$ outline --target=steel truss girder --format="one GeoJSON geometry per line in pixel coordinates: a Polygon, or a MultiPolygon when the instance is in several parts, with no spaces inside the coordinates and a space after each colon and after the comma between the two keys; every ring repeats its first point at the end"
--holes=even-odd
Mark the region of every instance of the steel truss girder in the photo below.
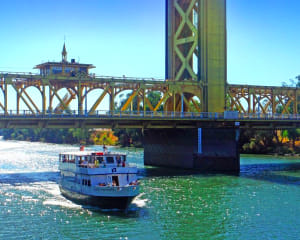
{"type": "Polygon", "coordinates": [[[258,113],[267,114],[271,113],[273,114],[277,113],[286,114],[298,114],[299,112],[298,105],[299,107],[299,100],[298,98],[300,91],[298,88],[286,87],[279,87],[253,86],[231,85],[227,85],[227,110],[235,110],[241,113],[258,113]]]}
{"type": "MultiPolygon", "coordinates": [[[[18,110],[21,99],[30,112],[35,113],[45,112],[46,109],[52,106],[52,101],[55,96],[59,100],[59,111],[81,110],[86,94],[96,89],[100,89],[104,91],[95,101],[91,108],[86,112],[91,115],[95,112],[105,96],[109,94],[109,105],[112,112],[114,109],[114,103],[117,95],[124,91],[132,90],[131,96],[121,108],[122,110],[126,111],[129,105],[133,103],[134,99],[138,97],[137,105],[137,109],[140,110],[140,104],[143,104],[143,111],[146,111],[146,105],[152,111],[157,111],[161,105],[165,111],[181,111],[182,99],[186,111],[191,111],[191,105],[199,112],[203,111],[202,107],[199,107],[192,97],[197,96],[200,100],[203,91],[201,84],[191,81],[178,82],[174,81],[142,80],[144,79],[129,80],[125,78],[104,78],[82,79],[71,79],[67,78],[59,79],[52,79],[46,78],[36,75],[23,75],[7,74],[2,77],[0,73],[0,85],[2,93],[4,97],[0,99],[0,111],[7,112],[10,100],[8,88],[14,91],[18,99],[14,110],[18,110]],[[36,87],[42,96],[42,109],[38,108],[39,103],[32,100],[28,87],[36,87]],[[161,97],[153,106],[147,95],[152,92],[161,92],[161,97]],[[64,99],[58,92],[62,88],[67,89],[68,97],[64,99]],[[78,102],[78,109],[70,109],[70,103],[77,98],[78,102]]],[[[298,113],[298,109],[300,92],[299,88],[257,86],[227,85],[226,91],[227,95],[227,110],[237,110],[242,113],[277,113],[281,109],[281,114],[298,113]]]]}
{"type": "MultiPolygon", "coordinates": [[[[61,112],[65,111],[69,113],[74,110],[79,112],[83,112],[83,104],[89,93],[94,90],[99,89],[103,91],[96,99],[89,99],[89,101],[94,101],[90,109],[85,109],[86,114],[93,115],[105,97],[109,94],[109,110],[114,111],[115,109],[114,104],[117,99],[117,95],[128,90],[132,91],[132,94],[121,108],[122,111],[127,111],[129,105],[133,104],[135,99],[137,98],[135,109],[140,111],[141,107],[145,112],[148,105],[150,110],[156,112],[161,105],[167,111],[182,111],[181,107],[182,105],[178,96],[184,95],[183,102],[184,100],[185,111],[190,111],[190,105],[196,104],[192,97],[196,96],[201,100],[202,89],[201,85],[196,82],[187,81],[183,82],[138,79],[133,80],[118,78],[90,78],[86,79],[78,78],[49,78],[36,75],[21,75],[9,74],[3,79],[0,72],[0,84],[4,97],[4,103],[0,98],[0,110],[7,110],[5,99],[7,95],[4,88],[5,84],[12,87],[19,99],[15,108],[10,110],[19,110],[19,103],[21,99],[27,108],[21,110],[28,110],[32,113],[61,112]],[[35,87],[40,91],[42,109],[38,108],[39,102],[34,102],[30,95],[32,93],[26,88],[35,87]],[[160,92],[161,96],[155,103],[151,103],[147,96],[152,92],[160,92]],[[71,109],[71,102],[76,99],[78,102],[78,109],[71,109]],[[172,98],[176,98],[176,104],[166,106],[166,103],[172,98]],[[52,106],[54,98],[58,100],[58,106],[52,106]],[[67,93],[61,94],[61,89],[65,89],[67,93]]],[[[201,107],[197,106],[197,111],[201,112],[201,107]]]]}

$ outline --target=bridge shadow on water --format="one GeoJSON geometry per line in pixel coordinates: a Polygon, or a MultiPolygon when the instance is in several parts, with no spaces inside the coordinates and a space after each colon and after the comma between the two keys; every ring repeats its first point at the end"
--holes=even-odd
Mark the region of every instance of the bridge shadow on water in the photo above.
{"type": "MultiPolygon", "coordinates": [[[[197,170],[182,169],[163,167],[145,167],[139,169],[139,175],[143,177],[168,177],[185,176],[203,174],[197,170]]],[[[209,174],[206,175],[209,176],[209,174]]]]}
{"type": "Polygon", "coordinates": [[[140,170],[140,176],[148,178],[149,177],[175,177],[196,175],[207,178],[215,177],[220,175],[227,176],[231,176],[239,178],[246,178],[255,180],[264,181],[280,184],[287,185],[293,185],[300,186],[300,177],[294,176],[289,175],[289,172],[292,173],[300,170],[300,162],[296,163],[277,163],[255,164],[249,164],[241,165],[240,169],[240,173],[225,173],[227,174],[216,172],[206,172],[195,170],[184,170],[172,168],[158,167],[146,167],[140,170]],[[282,173],[285,172],[285,174],[282,173]]]}
{"type": "Polygon", "coordinates": [[[292,173],[300,170],[300,164],[299,162],[297,163],[289,163],[257,164],[241,165],[241,171],[239,175],[241,177],[257,180],[286,185],[291,185],[300,186],[300,177],[296,176],[292,176],[288,173],[292,173]],[[282,173],[285,172],[285,174],[282,173]]]}
{"type": "Polygon", "coordinates": [[[59,177],[59,172],[26,172],[22,173],[0,173],[0,184],[7,184],[14,185],[27,184],[41,182],[57,182],[59,177]]]}

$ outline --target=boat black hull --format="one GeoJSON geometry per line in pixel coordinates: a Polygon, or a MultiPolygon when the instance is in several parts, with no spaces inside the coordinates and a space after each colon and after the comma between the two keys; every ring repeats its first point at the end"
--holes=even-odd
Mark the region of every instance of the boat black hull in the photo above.
{"type": "Polygon", "coordinates": [[[80,204],[94,206],[98,207],[102,209],[118,209],[123,210],[127,208],[130,204],[134,198],[130,196],[126,197],[105,197],[91,196],[80,194],[76,192],[70,191],[64,188],[60,187],[60,190],[63,196],[75,202],[80,204]]]}

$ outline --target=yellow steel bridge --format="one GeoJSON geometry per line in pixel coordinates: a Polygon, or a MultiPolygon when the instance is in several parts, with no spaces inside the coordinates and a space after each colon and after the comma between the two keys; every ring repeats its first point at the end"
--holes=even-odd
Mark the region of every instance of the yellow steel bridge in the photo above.
{"type": "Polygon", "coordinates": [[[203,90],[198,82],[192,81],[179,81],[105,77],[88,76],[76,77],[55,76],[53,75],[44,77],[36,74],[14,73],[0,73],[0,86],[2,93],[2,98],[0,102],[0,127],[4,128],[11,127],[109,127],[115,128],[119,127],[126,128],[195,128],[212,126],[217,127],[230,127],[239,121],[241,127],[297,127],[300,117],[297,113],[297,95],[299,90],[295,88],[255,86],[226,85],[226,107],[223,112],[203,112],[201,102],[194,100],[195,95],[199,100],[203,94],[203,90]],[[89,108],[84,104],[86,99],[93,90],[101,90],[102,94],[90,101],[89,108]],[[121,106],[115,107],[117,96],[127,91],[131,92],[121,106]],[[151,103],[148,97],[151,92],[159,92],[160,99],[157,99],[155,104],[151,103]],[[109,109],[105,110],[98,107],[107,95],[109,100],[109,109]],[[37,96],[31,97],[32,87],[37,90],[37,96]],[[9,108],[11,102],[15,104],[15,108],[9,108]],[[57,106],[52,104],[56,98],[57,106]],[[12,99],[13,94],[16,98],[14,103],[12,99]],[[189,99],[185,96],[189,92],[189,99]],[[157,111],[162,106],[163,110],[157,111]],[[22,110],[19,105],[23,105],[22,110]]]}
{"type": "Polygon", "coordinates": [[[74,71],[82,65],[67,61],[67,52],[64,44],[62,55],[62,62],[37,65],[41,74],[0,72],[0,122],[2,127],[22,127],[33,125],[42,127],[65,126],[82,127],[93,127],[101,125],[131,127],[135,126],[142,127],[198,127],[205,122],[215,122],[225,125],[233,120],[240,122],[244,126],[250,125],[255,126],[255,122],[267,122],[269,126],[274,126],[276,122],[280,125],[296,126],[298,122],[299,104],[299,88],[267,86],[233,85],[227,83],[226,8],[226,0],[166,0],[166,7],[166,79],[161,80],[155,79],[116,77],[103,77],[89,74],[87,70],[95,66],[85,64],[86,72],[80,73],[74,71]],[[106,122],[97,124],[100,115],[105,118],[106,122]],[[149,98],[154,92],[158,97],[154,102],[149,98]],[[107,109],[101,109],[105,100],[108,105],[107,109]],[[119,101],[122,94],[127,96],[124,101],[119,101]],[[63,66],[59,70],[57,64],[63,66]],[[98,94],[92,94],[96,89],[98,94]],[[160,118],[154,121],[153,117],[160,118]]]}

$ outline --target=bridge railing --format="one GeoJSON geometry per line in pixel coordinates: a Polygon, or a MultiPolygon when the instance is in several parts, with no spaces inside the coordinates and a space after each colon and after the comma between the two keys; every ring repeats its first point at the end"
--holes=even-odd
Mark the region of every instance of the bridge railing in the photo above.
{"type": "Polygon", "coordinates": [[[39,73],[25,72],[12,72],[4,71],[0,71],[0,75],[20,75],[33,76],[40,75],[39,73]]]}
{"type": "Polygon", "coordinates": [[[296,120],[300,120],[300,114],[281,114],[275,113],[277,114],[267,113],[268,114],[260,113],[246,113],[248,114],[243,113],[239,113],[238,118],[241,119],[247,119],[252,120],[250,119],[259,120],[282,120],[289,119],[296,120]]]}
{"type": "MultiPolygon", "coordinates": [[[[119,81],[125,80],[132,81],[154,81],[161,82],[166,81],[166,79],[156,78],[134,77],[124,76],[111,76],[97,75],[93,73],[91,73],[85,76],[89,77],[95,79],[95,78],[102,79],[109,79],[119,81]]],[[[35,73],[29,72],[14,72],[4,71],[0,71],[0,76],[4,76],[4,77],[8,75],[16,77],[16,78],[19,76],[25,77],[24,76],[28,77],[33,76],[43,76],[39,73],[33,72],[35,73]]]]}
{"type": "Polygon", "coordinates": [[[121,82],[121,80],[138,81],[142,80],[145,81],[166,81],[166,79],[154,78],[149,78],[141,77],[141,78],[125,76],[119,77],[121,76],[109,76],[99,75],[91,74],[90,76],[94,78],[105,79],[120,80],[121,82]]]}
{"type": "Polygon", "coordinates": [[[62,112],[55,112],[47,111],[46,113],[34,112],[27,110],[22,110],[18,111],[14,110],[9,110],[5,113],[4,111],[0,111],[0,119],[3,118],[80,118],[113,118],[146,119],[150,119],[154,118],[159,119],[188,119],[217,120],[258,120],[300,120],[300,114],[274,114],[270,113],[266,114],[260,113],[237,113],[229,115],[225,113],[196,112],[185,112],[149,111],[112,111],[98,110],[92,113],[85,111],[80,112],[75,110],[71,110],[62,112]]]}
{"type": "Polygon", "coordinates": [[[206,119],[221,119],[225,118],[223,113],[188,112],[181,112],[151,111],[110,111],[98,110],[92,113],[85,111],[80,112],[75,110],[60,112],[53,112],[47,111],[46,113],[34,112],[27,110],[22,110],[18,111],[14,110],[9,110],[5,113],[4,111],[0,111],[0,118],[3,117],[29,118],[32,117],[49,117],[47,118],[56,117],[83,117],[88,118],[101,117],[105,117],[134,118],[163,118],[161,119],[168,118],[182,118],[193,119],[197,118],[206,119]]]}

